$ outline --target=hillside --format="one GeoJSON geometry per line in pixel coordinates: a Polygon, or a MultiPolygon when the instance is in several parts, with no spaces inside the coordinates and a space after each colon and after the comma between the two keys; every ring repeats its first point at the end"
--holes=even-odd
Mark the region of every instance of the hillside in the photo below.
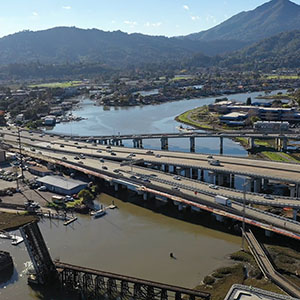
{"type": "Polygon", "coordinates": [[[253,10],[245,12],[242,12],[234,16],[220,24],[208,30],[192,34],[185,37],[187,39],[207,41],[218,40],[235,40],[247,42],[256,42],[268,37],[278,34],[278,33],[300,29],[300,6],[288,0],[273,0],[260,6],[253,10]]]}
{"type": "Polygon", "coordinates": [[[24,31],[4,37],[0,39],[0,65],[4,65],[17,63],[26,64],[34,62],[38,62],[42,64],[87,63],[98,63],[115,67],[120,67],[135,66],[150,63],[156,63],[177,61],[197,52],[203,52],[210,55],[214,55],[240,49],[243,44],[242,42],[232,43],[231,41],[223,42],[214,41],[210,42],[202,41],[186,41],[175,38],[169,38],[161,36],[150,36],[139,34],[129,34],[119,31],[107,32],[96,29],[88,29],[86,30],[73,27],[57,27],[51,29],[33,32],[31,31],[24,31]]]}

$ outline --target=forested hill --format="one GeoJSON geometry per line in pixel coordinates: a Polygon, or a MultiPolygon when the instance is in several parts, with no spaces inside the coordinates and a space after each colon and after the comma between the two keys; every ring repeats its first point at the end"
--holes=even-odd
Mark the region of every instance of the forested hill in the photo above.
{"type": "Polygon", "coordinates": [[[288,0],[272,0],[260,6],[253,10],[245,12],[242,12],[232,17],[220,24],[208,30],[197,33],[191,34],[185,37],[187,39],[211,41],[209,40],[236,40],[248,42],[256,42],[279,33],[294,30],[300,30],[300,6],[288,0]]]}
{"type": "Polygon", "coordinates": [[[202,52],[211,55],[232,51],[241,48],[245,43],[241,42],[233,43],[232,41],[224,42],[213,41],[209,42],[203,41],[186,41],[175,38],[169,38],[161,36],[151,36],[140,34],[129,34],[119,31],[107,32],[96,29],[81,29],[73,27],[57,27],[51,29],[33,32],[31,31],[24,31],[4,37],[0,39],[0,65],[4,65],[17,63],[25,64],[33,62],[38,62],[42,64],[89,63],[100,63],[114,67],[122,67],[132,65],[136,66],[141,64],[177,61],[198,52],[202,52]]]}

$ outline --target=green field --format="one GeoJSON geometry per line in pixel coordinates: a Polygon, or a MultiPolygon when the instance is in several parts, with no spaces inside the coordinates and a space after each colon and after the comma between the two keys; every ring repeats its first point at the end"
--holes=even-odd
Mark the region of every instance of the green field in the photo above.
{"type": "Polygon", "coordinates": [[[267,79],[300,79],[300,76],[296,75],[269,75],[268,74],[267,79]]]}
{"type": "Polygon", "coordinates": [[[82,81],[68,81],[66,82],[59,82],[45,83],[33,85],[30,85],[31,88],[38,87],[56,88],[66,88],[76,86],[78,86],[82,84],[82,81]]]}

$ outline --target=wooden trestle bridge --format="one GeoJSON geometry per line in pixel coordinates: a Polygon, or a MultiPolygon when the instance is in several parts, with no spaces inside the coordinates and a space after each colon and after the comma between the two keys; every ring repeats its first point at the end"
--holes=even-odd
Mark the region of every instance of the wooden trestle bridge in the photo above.
{"type": "Polygon", "coordinates": [[[133,299],[150,300],[154,299],[161,300],[167,300],[172,298],[176,300],[181,300],[183,297],[190,300],[201,299],[210,299],[210,294],[195,290],[141,279],[132,277],[93,269],[69,264],[58,261],[52,261],[46,245],[38,226],[37,222],[33,222],[22,227],[20,230],[25,242],[27,249],[35,270],[35,275],[29,277],[29,283],[33,283],[42,285],[53,284],[59,284],[63,290],[67,290],[77,292],[81,295],[83,299],[103,299],[104,296],[114,299],[133,299]]]}

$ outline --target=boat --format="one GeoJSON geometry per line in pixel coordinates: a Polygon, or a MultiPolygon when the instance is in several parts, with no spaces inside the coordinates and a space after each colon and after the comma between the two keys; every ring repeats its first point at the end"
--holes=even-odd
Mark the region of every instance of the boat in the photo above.
{"type": "Polygon", "coordinates": [[[100,209],[98,210],[92,214],[94,218],[98,218],[101,217],[106,214],[106,210],[102,209],[100,209]]]}

